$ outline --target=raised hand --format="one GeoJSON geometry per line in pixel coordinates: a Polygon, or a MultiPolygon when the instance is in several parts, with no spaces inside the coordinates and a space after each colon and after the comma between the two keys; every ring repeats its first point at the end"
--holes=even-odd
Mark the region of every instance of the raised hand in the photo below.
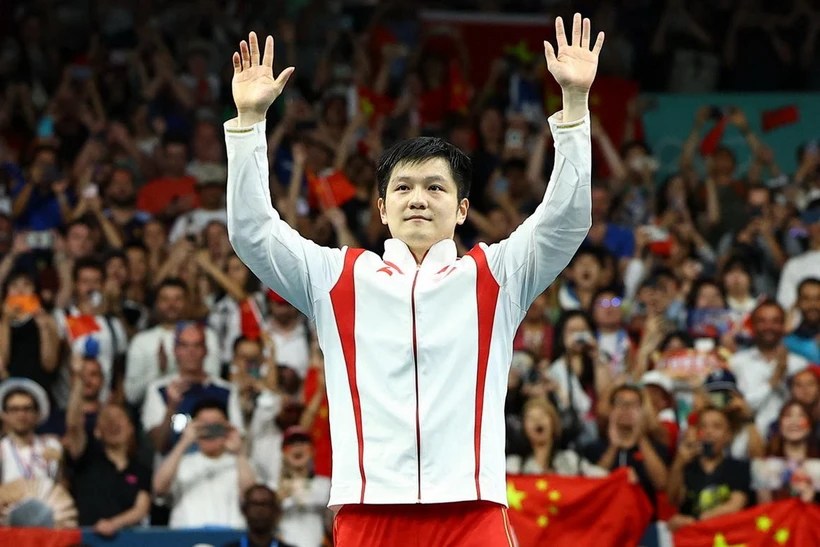
{"type": "Polygon", "coordinates": [[[246,118],[254,123],[262,120],[269,107],[281,93],[286,83],[293,72],[295,68],[289,67],[282,71],[275,79],[273,73],[274,49],[274,39],[268,35],[265,44],[264,54],[260,60],[260,51],[257,37],[255,32],[250,32],[248,42],[243,40],[240,44],[240,52],[233,53],[234,76],[232,82],[232,92],[239,116],[241,125],[246,125],[241,119],[246,118]]]}
{"type": "Polygon", "coordinates": [[[591,25],[590,20],[586,18],[582,20],[581,15],[576,13],[573,19],[572,37],[571,44],[567,41],[562,17],[557,17],[555,21],[556,33],[556,39],[558,48],[557,55],[552,45],[548,41],[544,42],[546,60],[548,69],[564,92],[587,93],[591,87],[597,71],[598,57],[604,42],[604,32],[599,32],[594,45],[590,51],[591,25]]]}

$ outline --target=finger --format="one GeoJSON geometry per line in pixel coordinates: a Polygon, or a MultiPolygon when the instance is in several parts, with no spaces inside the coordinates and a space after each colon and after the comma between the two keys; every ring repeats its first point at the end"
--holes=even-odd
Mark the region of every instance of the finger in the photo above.
{"type": "Polygon", "coordinates": [[[240,52],[242,60],[242,65],[244,69],[251,68],[250,58],[250,54],[248,45],[246,41],[242,40],[240,44],[240,52]]]}
{"type": "Polygon", "coordinates": [[[269,35],[266,40],[263,59],[262,60],[262,64],[267,67],[272,68],[274,59],[274,41],[273,37],[269,35]]]}
{"type": "Polygon", "coordinates": [[[602,30],[601,32],[599,32],[595,43],[592,50],[595,55],[599,55],[604,43],[605,38],[605,34],[602,30]]]}
{"type": "Polygon", "coordinates": [[[557,45],[559,50],[563,47],[568,46],[567,42],[563,20],[560,16],[555,19],[555,28],[557,45]]]}
{"type": "Polygon", "coordinates": [[[258,66],[260,57],[258,38],[255,32],[253,30],[249,35],[250,54],[251,66],[258,66]]]}
{"type": "Polygon", "coordinates": [[[582,19],[580,13],[576,13],[573,18],[572,39],[571,46],[579,46],[581,42],[581,35],[582,19]]]}
{"type": "Polygon", "coordinates": [[[276,84],[280,86],[280,89],[284,88],[288,80],[295,70],[295,67],[288,67],[282,71],[276,79],[276,84]]]}
{"type": "Polygon", "coordinates": [[[557,61],[555,52],[551,43],[545,40],[544,45],[545,51],[545,55],[547,62],[548,68],[551,68],[557,61]]]}
{"type": "Polygon", "coordinates": [[[585,49],[589,49],[590,42],[591,36],[591,23],[589,18],[584,18],[583,21],[582,27],[581,46],[585,49]]]}

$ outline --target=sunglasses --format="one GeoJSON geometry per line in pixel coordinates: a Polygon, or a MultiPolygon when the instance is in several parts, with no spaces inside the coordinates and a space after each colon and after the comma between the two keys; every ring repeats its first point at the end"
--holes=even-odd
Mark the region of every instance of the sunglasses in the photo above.
{"type": "Polygon", "coordinates": [[[599,306],[605,308],[617,308],[621,306],[622,302],[620,298],[615,297],[611,299],[601,299],[598,303],[599,306]]]}

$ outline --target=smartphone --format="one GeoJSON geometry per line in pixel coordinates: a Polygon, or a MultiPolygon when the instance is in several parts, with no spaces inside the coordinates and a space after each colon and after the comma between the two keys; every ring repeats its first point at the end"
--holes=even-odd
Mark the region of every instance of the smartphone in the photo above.
{"type": "Polygon", "coordinates": [[[103,294],[99,291],[92,291],[89,295],[89,300],[90,304],[94,307],[100,307],[103,303],[103,294]]]}
{"type": "Polygon", "coordinates": [[[54,136],[54,126],[53,119],[49,116],[44,116],[39,122],[37,128],[37,134],[38,138],[44,139],[48,139],[54,136]]]}
{"type": "Polygon", "coordinates": [[[714,447],[713,443],[709,442],[701,442],[701,455],[706,458],[710,458],[714,457],[715,453],[714,447]]]}
{"type": "Polygon", "coordinates": [[[99,187],[95,184],[88,184],[83,190],[82,194],[84,198],[96,198],[99,194],[99,187]]]}
{"type": "Polygon", "coordinates": [[[589,344],[592,340],[592,335],[587,331],[583,331],[575,334],[572,339],[572,343],[585,344],[589,344]]]}
{"type": "Polygon", "coordinates": [[[714,406],[718,408],[725,408],[729,403],[731,399],[730,393],[725,391],[719,391],[717,392],[713,392],[709,394],[710,403],[714,406]]]}
{"type": "Polygon", "coordinates": [[[6,298],[6,303],[9,307],[16,308],[21,315],[34,315],[41,307],[41,303],[39,297],[33,293],[28,295],[11,295],[6,298]]]}
{"type": "Polygon", "coordinates": [[[656,243],[666,241],[669,239],[669,232],[665,229],[657,226],[651,225],[647,225],[640,228],[647,234],[648,242],[651,243],[656,243]]]}
{"type": "Polygon", "coordinates": [[[33,250],[50,250],[54,244],[54,235],[49,231],[34,231],[26,233],[26,242],[29,248],[33,250]]]}
{"type": "Polygon", "coordinates": [[[218,423],[204,425],[198,438],[205,439],[214,439],[224,437],[227,435],[227,428],[224,424],[218,423]]]}
{"type": "Polygon", "coordinates": [[[522,131],[518,130],[511,129],[506,132],[505,139],[505,147],[512,149],[519,149],[523,147],[524,143],[524,135],[522,131]]]}

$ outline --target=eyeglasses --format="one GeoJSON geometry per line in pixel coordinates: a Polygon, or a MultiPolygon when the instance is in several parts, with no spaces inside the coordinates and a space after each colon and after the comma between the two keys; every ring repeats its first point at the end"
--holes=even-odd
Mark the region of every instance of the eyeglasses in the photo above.
{"type": "Polygon", "coordinates": [[[8,414],[25,413],[32,413],[36,412],[36,408],[32,405],[25,406],[9,406],[3,411],[8,414]]]}
{"type": "Polygon", "coordinates": [[[598,305],[604,308],[619,308],[622,303],[622,299],[615,297],[611,299],[601,299],[598,303],[598,305]]]}

